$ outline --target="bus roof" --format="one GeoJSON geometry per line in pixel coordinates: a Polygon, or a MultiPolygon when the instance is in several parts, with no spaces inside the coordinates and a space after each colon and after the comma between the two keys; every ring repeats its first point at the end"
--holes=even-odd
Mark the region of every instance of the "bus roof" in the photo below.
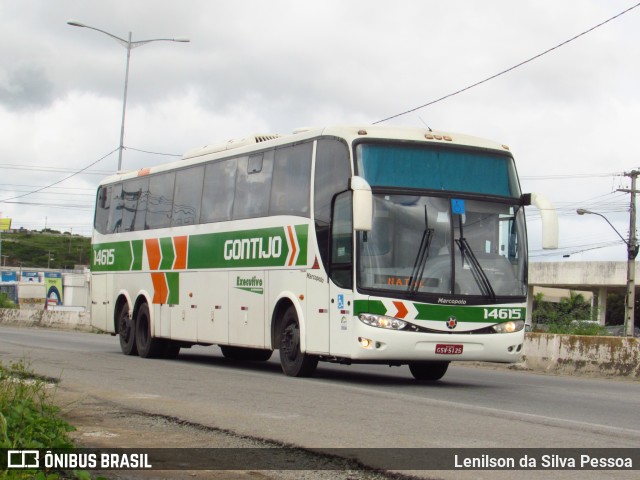
{"type": "Polygon", "coordinates": [[[208,145],[188,151],[183,156],[181,160],[176,161],[138,170],[122,171],[103,180],[101,184],[110,183],[115,181],[188,166],[202,162],[226,157],[252,153],[263,148],[289,144],[293,142],[299,142],[323,136],[330,136],[342,138],[350,144],[359,139],[370,139],[426,142],[438,144],[448,144],[493,150],[508,151],[509,147],[489,140],[464,134],[433,131],[427,128],[371,125],[362,126],[336,126],[299,128],[290,134],[259,134],[208,145]]]}

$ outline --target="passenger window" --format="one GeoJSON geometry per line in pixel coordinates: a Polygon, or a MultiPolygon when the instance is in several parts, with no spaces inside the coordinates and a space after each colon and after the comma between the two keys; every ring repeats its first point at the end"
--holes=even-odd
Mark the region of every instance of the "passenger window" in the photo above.
{"type": "Polygon", "coordinates": [[[172,222],[172,226],[189,225],[197,224],[200,217],[200,211],[202,196],[204,173],[205,167],[198,167],[181,170],[176,173],[175,189],[174,196],[172,222]]]}
{"type": "Polygon", "coordinates": [[[242,157],[238,159],[238,165],[236,181],[236,193],[233,208],[233,219],[239,219],[252,218],[266,216],[269,210],[269,202],[271,190],[271,180],[272,176],[274,152],[269,151],[263,153],[261,162],[253,156],[250,162],[249,157],[242,157]],[[261,163],[261,167],[259,171],[256,171],[257,166],[261,163]]]}
{"type": "Polygon", "coordinates": [[[145,225],[145,229],[152,229],[165,228],[171,226],[171,218],[173,207],[173,198],[175,178],[175,173],[165,173],[150,177],[149,182],[149,190],[148,201],[145,225]]]}
{"type": "Polygon", "coordinates": [[[276,149],[269,211],[270,215],[293,215],[310,217],[309,203],[310,199],[310,174],[313,143],[307,143],[276,149]]]}
{"type": "Polygon", "coordinates": [[[119,233],[122,229],[123,203],[123,198],[122,194],[123,190],[123,187],[121,183],[112,186],[111,209],[107,227],[107,233],[119,233]]]}
{"type": "Polygon", "coordinates": [[[122,229],[125,232],[145,229],[145,220],[147,207],[149,183],[149,177],[137,178],[123,183],[123,206],[122,229]]]}
{"type": "Polygon", "coordinates": [[[204,177],[204,181],[200,219],[200,223],[205,223],[231,220],[233,209],[238,159],[234,158],[206,165],[204,177]]]}
{"type": "Polygon", "coordinates": [[[107,233],[107,227],[110,210],[112,186],[103,186],[98,190],[94,226],[97,231],[101,233],[107,233]]]}

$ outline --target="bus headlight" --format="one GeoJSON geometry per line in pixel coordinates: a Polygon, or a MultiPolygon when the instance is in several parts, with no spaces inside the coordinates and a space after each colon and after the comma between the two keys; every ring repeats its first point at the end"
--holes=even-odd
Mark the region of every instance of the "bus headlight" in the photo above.
{"type": "Polygon", "coordinates": [[[523,329],[526,323],[522,320],[517,320],[515,321],[510,321],[494,325],[492,328],[495,333],[511,333],[519,331],[523,329]]]}
{"type": "Polygon", "coordinates": [[[381,315],[363,313],[359,315],[359,320],[368,325],[375,327],[396,330],[400,330],[406,327],[407,322],[398,319],[393,317],[389,317],[381,315]]]}

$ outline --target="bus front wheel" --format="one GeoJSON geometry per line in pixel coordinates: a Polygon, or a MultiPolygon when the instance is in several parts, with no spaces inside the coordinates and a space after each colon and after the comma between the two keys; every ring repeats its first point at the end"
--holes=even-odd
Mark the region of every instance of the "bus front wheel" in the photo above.
{"type": "Polygon", "coordinates": [[[310,377],[314,372],[318,363],[318,358],[301,352],[300,341],[300,328],[295,308],[291,305],[284,314],[280,336],[280,359],[283,372],[288,376],[301,377],[310,377]]]}
{"type": "Polygon", "coordinates": [[[410,363],[409,366],[410,371],[415,379],[421,381],[436,381],[441,379],[445,374],[450,363],[446,361],[433,361],[431,362],[410,363]]]}
{"type": "Polygon", "coordinates": [[[150,326],[150,317],[148,305],[144,302],[139,308],[136,316],[135,329],[135,341],[139,356],[145,358],[152,358],[161,356],[163,354],[165,345],[162,339],[153,338],[151,335],[150,326]]]}
{"type": "Polygon", "coordinates": [[[118,331],[120,344],[122,352],[126,355],[136,355],[137,351],[135,337],[135,320],[129,316],[129,308],[127,303],[125,302],[121,307],[118,313],[117,322],[118,331]]]}

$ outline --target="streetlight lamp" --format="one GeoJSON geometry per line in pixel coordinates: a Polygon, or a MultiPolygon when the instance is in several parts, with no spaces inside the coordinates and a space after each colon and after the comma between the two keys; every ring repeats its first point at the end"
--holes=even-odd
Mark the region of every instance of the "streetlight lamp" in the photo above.
{"type": "Polygon", "coordinates": [[[577,215],[591,214],[596,215],[604,219],[611,227],[627,246],[627,278],[625,314],[624,331],[624,336],[634,336],[635,324],[634,326],[635,313],[634,309],[635,303],[635,259],[638,253],[638,247],[635,235],[635,216],[633,211],[630,227],[629,240],[625,239],[604,215],[599,213],[580,208],[576,210],[577,215]]]}
{"type": "Polygon", "coordinates": [[[137,41],[132,41],[132,33],[129,31],[128,40],[119,37],[98,28],[92,27],[74,20],[69,20],[67,24],[78,27],[86,28],[100,32],[112,38],[122,45],[127,49],[127,56],[125,77],[122,116],[120,135],[118,166],[118,171],[121,171],[123,150],[124,148],[123,143],[125,120],[126,105],[127,97],[130,56],[132,49],[146,44],[152,42],[160,41],[179,42],[191,42],[188,38],[181,37],[171,38],[160,38],[137,41]]]}

